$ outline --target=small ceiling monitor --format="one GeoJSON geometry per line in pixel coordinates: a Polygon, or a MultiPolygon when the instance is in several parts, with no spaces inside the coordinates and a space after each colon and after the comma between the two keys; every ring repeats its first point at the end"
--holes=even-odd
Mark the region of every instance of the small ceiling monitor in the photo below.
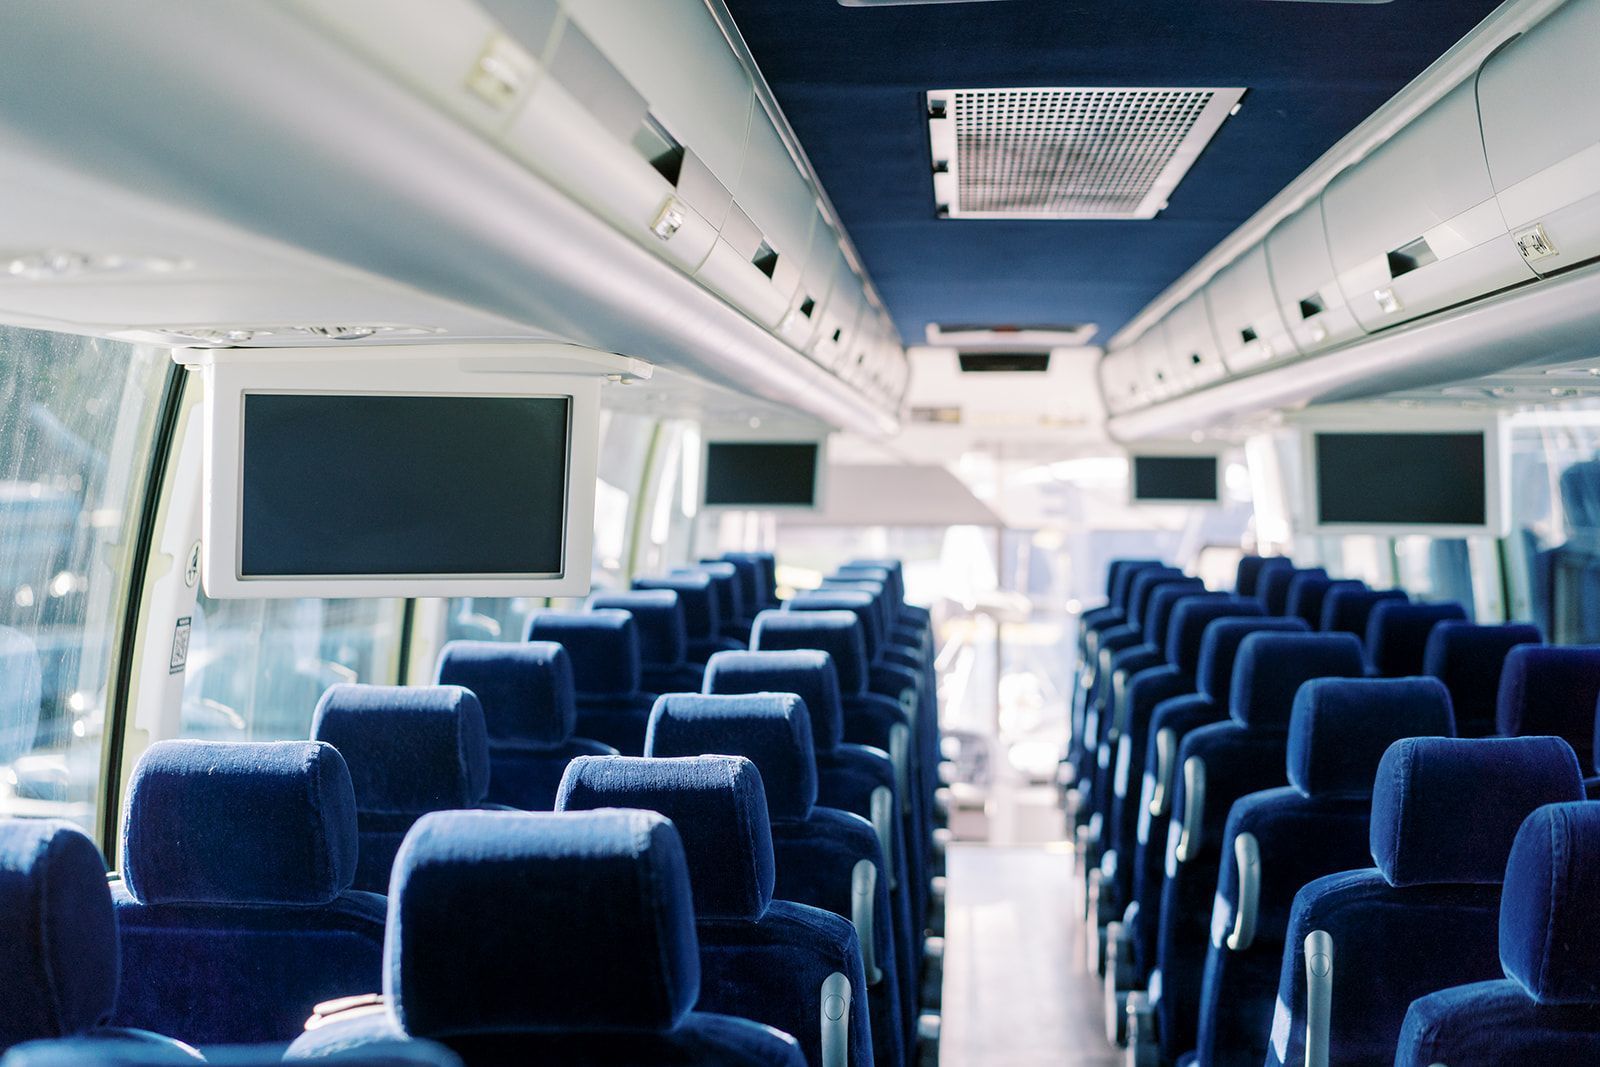
{"type": "Polygon", "coordinates": [[[702,503],[706,509],[769,510],[815,509],[820,506],[826,443],[822,437],[800,435],[765,437],[728,435],[710,431],[705,437],[702,468],[702,503]]]}
{"type": "Polygon", "coordinates": [[[1214,505],[1219,502],[1221,485],[1220,458],[1216,453],[1175,452],[1171,453],[1138,453],[1130,456],[1130,483],[1133,503],[1200,505],[1214,505]]]}
{"type": "Polygon", "coordinates": [[[255,352],[255,362],[219,362],[207,368],[203,581],[211,597],[520,596],[579,596],[589,588],[600,377],[498,371],[490,359],[481,370],[447,358],[313,363],[289,357],[267,363],[255,352]]]}
{"type": "Polygon", "coordinates": [[[1324,534],[1371,533],[1394,536],[1416,534],[1445,537],[1502,536],[1508,525],[1505,509],[1505,450],[1500,426],[1494,421],[1443,421],[1425,416],[1405,419],[1402,426],[1361,424],[1312,424],[1305,427],[1302,445],[1307,493],[1305,507],[1311,532],[1324,534]]]}

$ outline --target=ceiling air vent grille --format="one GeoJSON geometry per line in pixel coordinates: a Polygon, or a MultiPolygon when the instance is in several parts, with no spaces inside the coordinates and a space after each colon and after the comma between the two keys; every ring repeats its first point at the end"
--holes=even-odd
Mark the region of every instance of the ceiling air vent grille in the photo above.
{"type": "Polygon", "coordinates": [[[938,213],[948,217],[1034,219],[1150,219],[1165,208],[1167,199],[1243,95],[1241,88],[1097,88],[956,89],[928,93],[928,113],[938,213]]]}

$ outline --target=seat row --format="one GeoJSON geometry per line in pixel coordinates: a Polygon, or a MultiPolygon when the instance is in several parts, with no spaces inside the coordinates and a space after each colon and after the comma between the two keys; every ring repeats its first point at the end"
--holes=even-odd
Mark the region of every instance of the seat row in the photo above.
{"type": "MultiPolygon", "coordinates": [[[[676,683],[706,691],[655,696],[638,722],[638,685],[606,691],[592,680],[642,662],[627,651],[642,631],[681,632],[685,610],[675,588],[597,595],[583,612],[536,614],[524,643],[454,642],[442,652],[435,687],[335,686],[318,705],[310,743],[164,742],[146,751],[129,786],[123,880],[114,893],[124,974],[113,1022],[168,1034],[206,1048],[222,1043],[288,1041],[313,1014],[304,1047],[316,1050],[417,1036],[446,1038],[471,1063],[491,1054],[453,1029],[408,1028],[394,971],[403,869],[420,821],[439,811],[472,810],[523,817],[516,809],[642,808],[670,817],[689,877],[699,983],[698,1010],[761,1022],[786,1037],[809,1065],[909,1063],[921,1032],[919,985],[928,899],[932,807],[917,729],[936,726],[936,709],[922,698],[933,649],[925,614],[897,607],[898,568],[874,562],[842,568],[829,587],[759,611],[750,622],[753,652],[717,647],[696,671],[658,658],[676,683]],[[638,725],[637,756],[576,734],[588,721],[616,735],[638,725]],[[893,652],[868,655],[867,634],[894,636],[893,652]],[[898,685],[896,700],[871,690],[898,685]]],[[[591,1033],[570,1004],[595,996],[602,978],[571,976],[581,991],[525,1027],[591,1033]]],[[[588,891],[584,878],[551,882],[549,907],[527,921],[556,923],[557,899],[588,891]]],[[[742,1060],[726,1049],[704,1055],[708,1062],[789,1062],[769,1042],[748,1038],[765,1051],[742,1060]]],[[[654,1021],[651,1040],[677,1042],[677,1016],[654,1021]]],[[[592,830],[548,825],[535,836],[570,834],[577,853],[592,830]]],[[[590,960],[575,952],[568,966],[589,965],[612,951],[600,936],[590,960]]],[[[665,579],[710,591],[711,573],[665,579]]],[[[602,1031],[644,1026],[624,1019],[597,1026],[602,1031]]]]}
{"type": "MultiPolygon", "coordinates": [[[[1085,616],[1079,646],[1085,657],[1072,748],[1064,765],[1086,878],[1090,965],[1105,975],[1109,1030],[1117,1041],[1133,1043],[1136,1062],[1301,1063],[1307,1017],[1322,1018],[1301,996],[1307,935],[1328,930],[1291,929],[1290,912],[1322,877],[1384,863],[1371,811],[1403,808],[1385,789],[1404,788],[1410,762],[1388,774],[1379,764],[1411,737],[1437,737],[1446,766],[1472,787],[1440,808],[1465,820],[1436,827],[1440,835],[1483,824],[1470,799],[1516,815],[1506,832],[1485,842],[1469,834],[1479,873],[1498,887],[1515,829],[1538,804],[1582,799],[1573,751],[1593,756],[1600,649],[1543,647],[1531,626],[1473,626],[1458,605],[1413,603],[1401,593],[1373,591],[1280,561],[1245,559],[1233,594],[1215,593],[1152,560],[1114,564],[1107,608],[1085,616]],[[1542,753],[1517,774],[1536,785],[1528,803],[1502,782],[1523,748],[1542,753]]],[[[1367,1035],[1362,1041],[1334,1030],[1334,1059],[1304,1062],[1366,1063],[1384,1042],[1390,1056],[1409,997],[1389,1000],[1389,1018],[1352,991],[1334,1016],[1367,1035]]],[[[1421,992],[1441,988],[1424,966],[1421,992]]]]}

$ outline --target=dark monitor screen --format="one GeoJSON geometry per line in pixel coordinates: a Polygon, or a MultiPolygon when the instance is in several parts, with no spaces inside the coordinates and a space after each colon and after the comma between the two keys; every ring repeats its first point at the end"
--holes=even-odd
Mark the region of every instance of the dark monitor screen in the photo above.
{"type": "Polygon", "coordinates": [[[570,397],[330,395],[246,393],[243,402],[240,577],[342,576],[557,576],[562,574],[571,405],[570,397]]]}
{"type": "Polygon", "coordinates": [[[1216,503],[1219,497],[1218,472],[1219,463],[1216,456],[1140,455],[1133,458],[1134,500],[1139,501],[1184,501],[1198,503],[1216,503]]]}
{"type": "Polygon", "coordinates": [[[1485,435],[1480,431],[1416,433],[1358,433],[1316,432],[1313,439],[1318,521],[1325,524],[1352,523],[1392,525],[1446,525],[1479,526],[1487,523],[1485,435]]]}
{"type": "Polygon", "coordinates": [[[816,480],[819,446],[815,441],[797,442],[711,441],[707,446],[704,480],[706,505],[753,508],[772,507],[810,507],[816,504],[816,480]]]}

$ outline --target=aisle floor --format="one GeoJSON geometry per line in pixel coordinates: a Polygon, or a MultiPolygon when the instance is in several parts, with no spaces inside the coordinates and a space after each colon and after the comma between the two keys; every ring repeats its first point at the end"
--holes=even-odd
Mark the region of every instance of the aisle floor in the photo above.
{"type": "Polygon", "coordinates": [[[1009,846],[952,844],[947,859],[948,886],[941,1067],[1114,1067],[1120,1059],[1104,1036],[1099,986],[1083,968],[1083,927],[1071,916],[1071,854],[1064,844],[1009,846]]]}

